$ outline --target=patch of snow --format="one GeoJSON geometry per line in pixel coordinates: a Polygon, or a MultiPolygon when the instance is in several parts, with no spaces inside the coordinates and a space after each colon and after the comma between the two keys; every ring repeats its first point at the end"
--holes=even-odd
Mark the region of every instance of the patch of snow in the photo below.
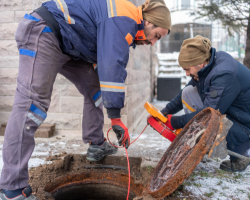
{"type": "Polygon", "coordinates": [[[70,146],[75,147],[79,147],[81,146],[77,144],[73,144],[70,146]]]}
{"type": "MultiPolygon", "coordinates": [[[[195,173],[203,172],[208,174],[208,177],[200,176],[201,175],[195,176],[191,186],[185,185],[185,189],[189,191],[196,197],[204,197],[204,195],[209,194],[211,200],[212,199],[226,200],[231,199],[249,199],[250,189],[250,166],[244,172],[232,173],[227,176],[223,176],[221,177],[217,176],[213,176],[212,173],[219,169],[220,162],[213,161],[215,162],[199,163],[199,164],[194,171],[195,173]]],[[[184,182],[188,182],[191,180],[187,180],[184,182]]]]}
{"type": "Polygon", "coordinates": [[[49,152],[46,151],[46,152],[33,151],[32,156],[32,157],[39,156],[45,156],[49,155],[49,152]]]}
{"type": "Polygon", "coordinates": [[[54,143],[47,143],[51,146],[58,146],[56,145],[62,146],[63,144],[63,146],[67,144],[64,142],[56,142],[54,143]]]}
{"type": "Polygon", "coordinates": [[[39,165],[43,165],[47,163],[49,163],[44,160],[39,158],[30,158],[29,162],[28,163],[29,168],[34,167],[38,167],[39,165]]]}
{"type": "Polygon", "coordinates": [[[179,63],[175,61],[174,62],[166,61],[159,61],[160,66],[161,65],[168,66],[179,66],[179,63]]]}
{"type": "MultiPolygon", "coordinates": [[[[132,133],[131,132],[130,137],[134,139],[137,137],[138,137],[139,133],[132,133]]],[[[147,139],[148,138],[147,134],[143,134],[138,138],[137,142],[139,139],[147,139]]]]}
{"type": "Polygon", "coordinates": [[[170,60],[178,60],[179,54],[179,52],[175,52],[171,53],[157,53],[157,58],[158,56],[159,61],[162,61],[167,60],[165,61],[170,60]]]}
{"type": "Polygon", "coordinates": [[[238,59],[239,59],[239,55],[238,51],[234,51],[232,52],[226,51],[226,53],[230,54],[233,58],[238,59]]]}
{"type": "Polygon", "coordinates": [[[169,67],[161,66],[159,69],[159,71],[164,72],[177,72],[185,75],[185,71],[180,67],[169,67]]]}

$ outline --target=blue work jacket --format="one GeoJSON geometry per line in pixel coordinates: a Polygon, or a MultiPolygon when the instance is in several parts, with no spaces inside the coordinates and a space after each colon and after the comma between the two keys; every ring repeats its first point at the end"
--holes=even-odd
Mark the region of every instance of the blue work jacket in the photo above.
{"type": "MultiPolygon", "coordinates": [[[[211,58],[209,64],[198,72],[199,81],[192,79],[187,85],[192,85],[197,87],[199,94],[204,105],[203,108],[192,113],[179,116],[173,116],[171,119],[171,123],[174,128],[182,128],[200,111],[207,107],[211,107],[221,112],[221,114],[225,114],[233,123],[233,125],[229,131],[227,137],[228,149],[238,152],[237,147],[248,140],[250,136],[250,70],[246,67],[237,61],[229,54],[221,51],[217,52],[214,48],[211,48],[211,58]]],[[[183,108],[182,99],[181,100],[182,91],[165,107],[168,114],[173,114],[179,111],[183,108]]]]}
{"type": "Polygon", "coordinates": [[[144,33],[144,25],[141,7],[135,7],[131,2],[124,0],[53,0],[42,4],[54,17],[58,23],[60,28],[60,32],[62,36],[62,51],[69,55],[74,59],[82,59],[90,63],[97,64],[97,69],[99,77],[103,104],[106,109],[107,107],[109,118],[120,118],[120,109],[124,107],[125,91],[125,81],[127,74],[125,69],[129,58],[129,46],[134,46],[134,40],[137,39],[141,40],[146,39],[144,33]]]}

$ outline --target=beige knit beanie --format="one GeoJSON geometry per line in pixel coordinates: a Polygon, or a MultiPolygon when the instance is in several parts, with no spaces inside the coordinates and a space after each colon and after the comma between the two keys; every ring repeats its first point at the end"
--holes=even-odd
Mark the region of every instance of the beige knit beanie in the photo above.
{"type": "Polygon", "coordinates": [[[196,37],[184,40],[180,50],[180,52],[178,60],[181,67],[188,67],[195,66],[201,64],[211,57],[210,48],[211,50],[211,41],[207,38],[197,35],[196,37]]]}
{"type": "Polygon", "coordinates": [[[171,17],[170,12],[165,3],[164,0],[146,0],[145,3],[142,4],[142,11],[143,19],[148,21],[153,24],[159,27],[161,27],[165,29],[171,30],[171,17]]]}

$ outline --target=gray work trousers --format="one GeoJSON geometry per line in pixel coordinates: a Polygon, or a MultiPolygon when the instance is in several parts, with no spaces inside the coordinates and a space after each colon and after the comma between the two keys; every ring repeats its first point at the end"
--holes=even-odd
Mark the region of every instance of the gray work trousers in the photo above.
{"type": "Polygon", "coordinates": [[[59,72],[73,83],[84,97],[84,104],[82,124],[82,137],[84,142],[87,143],[90,141],[95,144],[101,143],[104,140],[103,129],[104,118],[103,113],[103,106],[101,100],[99,79],[91,64],[82,60],[72,60],[69,56],[62,53],[58,41],[52,32],[46,32],[47,24],[37,13],[32,13],[30,19],[24,18],[21,20],[16,33],[16,39],[20,55],[19,58],[19,71],[17,79],[17,87],[12,111],[9,119],[7,125],[4,138],[3,151],[3,158],[4,164],[1,175],[0,184],[1,189],[13,190],[23,188],[28,186],[28,162],[35,146],[34,133],[40,125],[46,118],[51,99],[51,95],[56,76],[59,72]]]}
{"type": "MultiPolygon", "coordinates": [[[[182,98],[183,106],[185,114],[187,114],[195,111],[199,109],[203,108],[203,104],[199,95],[197,88],[190,85],[183,89],[182,94],[182,98]]],[[[246,139],[246,141],[244,142],[242,142],[242,137],[241,139],[238,133],[233,131],[231,132],[229,131],[228,135],[232,138],[239,138],[238,141],[240,141],[239,142],[236,149],[237,149],[236,153],[250,157],[250,139],[246,139]]],[[[229,148],[236,145],[232,139],[228,139],[228,137],[227,135],[227,139],[228,149],[231,150],[233,150],[229,148]]],[[[235,160],[236,158],[232,156],[230,156],[230,159],[235,160]]],[[[247,135],[246,138],[248,138],[247,135]]]]}
{"type": "Polygon", "coordinates": [[[183,107],[185,114],[187,114],[193,112],[194,112],[199,109],[203,108],[203,102],[202,102],[198,92],[197,88],[190,85],[186,87],[185,87],[182,92],[182,99],[183,107]]]}

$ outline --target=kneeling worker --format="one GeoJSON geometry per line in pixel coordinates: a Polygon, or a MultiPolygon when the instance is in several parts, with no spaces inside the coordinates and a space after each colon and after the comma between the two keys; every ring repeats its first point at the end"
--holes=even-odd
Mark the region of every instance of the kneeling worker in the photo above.
{"type": "MultiPolygon", "coordinates": [[[[250,157],[248,150],[250,150],[250,78],[250,70],[236,60],[226,52],[218,51],[211,47],[211,43],[209,39],[198,35],[196,37],[185,40],[182,44],[178,60],[181,67],[186,71],[186,75],[192,77],[191,81],[186,86],[162,111],[163,115],[168,115],[169,127],[173,129],[183,128],[195,115],[206,107],[210,107],[220,111],[222,114],[226,114],[227,118],[231,120],[233,124],[226,137],[228,150],[230,150],[242,155],[250,157]],[[181,116],[171,116],[182,109],[184,109],[185,114],[181,116]]],[[[229,162],[228,160],[221,163],[220,168],[229,171],[244,171],[250,163],[231,156],[229,162]]]]}

